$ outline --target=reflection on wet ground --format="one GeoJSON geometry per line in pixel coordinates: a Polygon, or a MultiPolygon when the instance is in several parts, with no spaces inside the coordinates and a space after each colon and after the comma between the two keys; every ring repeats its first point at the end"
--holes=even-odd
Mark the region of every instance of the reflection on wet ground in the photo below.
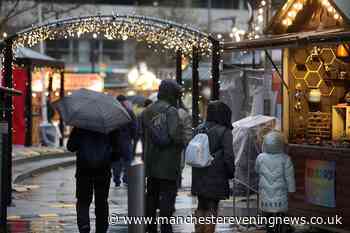
{"type": "MultiPolygon", "coordinates": [[[[45,218],[47,219],[25,220],[9,220],[9,232],[12,233],[66,233],[64,232],[79,233],[75,226],[75,221],[60,220],[59,218],[45,218]]],[[[189,224],[185,225],[174,225],[173,228],[175,233],[189,233],[194,231],[194,226],[189,224]]],[[[128,229],[127,225],[114,225],[109,228],[109,232],[127,233],[128,229]]],[[[228,225],[217,225],[216,232],[224,233],[233,232],[233,227],[228,225]]],[[[94,232],[94,229],[91,230],[94,232]]]]}
{"type": "MultiPolygon", "coordinates": [[[[74,233],[79,232],[76,225],[75,204],[75,190],[74,167],[69,167],[35,177],[26,181],[26,184],[34,185],[38,185],[40,188],[24,193],[16,193],[14,201],[14,206],[8,208],[9,216],[10,217],[9,224],[10,233],[61,233],[65,232],[74,233]]],[[[183,183],[186,188],[180,190],[176,202],[176,210],[175,215],[180,216],[188,216],[192,214],[197,204],[196,198],[189,195],[190,179],[190,175],[186,170],[183,174],[185,178],[183,183]]],[[[127,216],[127,187],[117,188],[111,185],[110,196],[109,195],[110,213],[127,216]]],[[[232,201],[222,201],[219,215],[224,216],[228,216],[233,214],[232,201]]],[[[194,231],[194,226],[190,224],[174,225],[174,233],[189,233],[194,231]]],[[[127,232],[127,225],[115,225],[109,227],[109,232],[127,232]]],[[[216,232],[235,232],[232,226],[222,224],[217,226],[216,232]]],[[[90,213],[91,219],[91,227],[94,228],[94,207],[92,204],[90,213]]],[[[91,232],[95,232],[93,228],[91,232]]]]}

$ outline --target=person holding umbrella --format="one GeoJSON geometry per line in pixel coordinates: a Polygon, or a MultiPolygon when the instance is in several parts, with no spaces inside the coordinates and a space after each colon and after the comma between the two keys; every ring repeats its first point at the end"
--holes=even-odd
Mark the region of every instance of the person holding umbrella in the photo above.
{"type": "Polygon", "coordinates": [[[67,149],[72,152],[75,152],[77,157],[76,168],[76,195],[77,201],[76,205],[77,217],[77,222],[80,233],[90,233],[90,221],[89,210],[94,195],[95,198],[96,232],[101,233],[107,232],[108,226],[108,218],[109,212],[108,199],[111,175],[111,165],[112,161],[117,160],[118,152],[118,146],[115,139],[119,136],[117,128],[131,121],[131,117],[114,97],[85,89],[82,89],[54,103],[54,107],[57,109],[65,123],[74,127],[67,144],[67,149]]]}
{"type": "Polygon", "coordinates": [[[95,198],[96,231],[96,232],[101,233],[107,232],[108,226],[108,219],[109,211],[108,200],[111,175],[111,163],[119,159],[112,152],[112,147],[116,137],[117,131],[107,134],[96,132],[75,127],[70,135],[67,145],[67,149],[72,152],[76,152],[77,159],[76,166],[76,195],[77,201],[76,205],[77,217],[77,222],[80,233],[90,233],[90,221],[89,210],[94,194],[95,198]]]}

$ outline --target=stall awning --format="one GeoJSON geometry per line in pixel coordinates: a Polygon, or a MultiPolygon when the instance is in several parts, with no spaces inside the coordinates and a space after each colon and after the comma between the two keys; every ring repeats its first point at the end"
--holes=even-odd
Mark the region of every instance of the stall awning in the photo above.
{"type": "Polygon", "coordinates": [[[342,28],[344,29],[339,29],[320,31],[303,32],[277,35],[251,40],[247,40],[239,42],[230,42],[224,43],[224,51],[228,52],[236,50],[258,50],[278,48],[298,47],[305,46],[325,44],[330,44],[344,42],[350,42],[350,29],[346,29],[342,28]]]}
{"type": "Polygon", "coordinates": [[[16,61],[15,59],[16,64],[19,64],[34,65],[38,67],[49,66],[57,68],[64,68],[64,62],[55,59],[51,57],[28,48],[22,47],[20,47],[15,50],[15,55],[16,61]]]}

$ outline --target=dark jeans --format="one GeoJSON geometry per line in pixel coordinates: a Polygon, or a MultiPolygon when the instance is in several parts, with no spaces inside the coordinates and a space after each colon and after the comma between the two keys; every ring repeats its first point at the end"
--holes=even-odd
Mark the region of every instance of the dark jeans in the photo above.
{"type": "Polygon", "coordinates": [[[109,212],[108,199],[110,183],[111,176],[110,171],[103,175],[98,176],[76,175],[76,195],[77,201],[76,205],[77,217],[77,222],[80,233],[90,233],[90,218],[89,213],[90,205],[92,201],[94,194],[95,198],[95,205],[96,227],[96,233],[106,233],[109,225],[108,220],[109,212]]]}
{"type": "Polygon", "coordinates": [[[113,174],[113,180],[116,186],[119,186],[121,182],[121,174],[123,173],[122,181],[126,184],[128,183],[128,176],[127,178],[128,169],[132,160],[132,158],[133,152],[132,154],[133,149],[133,145],[134,144],[130,143],[127,145],[123,145],[126,147],[121,157],[118,161],[113,162],[112,166],[113,174]]]}
{"type": "MultiPolygon", "coordinates": [[[[176,197],[177,189],[177,181],[168,180],[153,178],[147,178],[147,185],[146,208],[147,216],[150,217],[156,218],[156,211],[159,207],[160,212],[159,213],[159,217],[166,217],[170,218],[173,213],[173,209],[176,197]]],[[[173,233],[171,224],[161,224],[161,233],[173,233]]],[[[146,231],[149,233],[157,233],[157,226],[156,221],[154,224],[148,225],[146,231]]]]}
{"type": "Polygon", "coordinates": [[[113,162],[112,166],[113,174],[113,180],[116,186],[119,186],[121,183],[121,175],[123,172],[123,176],[122,179],[123,183],[127,184],[128,182],[127,172],[131,162],[131,159],[127,158],[120,158],[120,160],[113,162]]]}

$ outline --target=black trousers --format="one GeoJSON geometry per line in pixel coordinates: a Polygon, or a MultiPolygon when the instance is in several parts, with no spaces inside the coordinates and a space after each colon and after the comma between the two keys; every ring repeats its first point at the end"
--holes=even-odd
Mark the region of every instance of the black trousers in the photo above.
{"type": "Polygon", "coordinates": [[[209,212],[213,214],[214,215],[216,215],[218,209],[219,201],[219,200],[208,198],[200,196],[198,196],[198,205],[197,209],[201,211],[209,212]]]}
{"type": "MultiPolygon", "coordinates": [[[[177,189],[177,180],[168,180],[153,178],[147,178],[146,211],[148,217],[152,217],[155,220],[156,216],[156,212],[159,207],[159,211],[160,209],[159,216],[162,217],[166,217],[170,218],[172,215],[176,197],[177,189]]],[[[173,233],[173,230],[171,224],[161,224],[161,233],[173,233]]],[[[154,220],[154,223],[147,226],[146,231],[149,233],[157,233],[157,224],[154,220]]]]}
{"type": "Polygon", "coordinates": [[[77,174],[76,177],[76,195],[77,201],[76,205],[77,217],[77,222],[80,233],[90,233],[90,219],[89,212],[91,203],[93,199],[93,194],[95,197],[95,205],[96,227],[96,233],[106,233],[109,225],[108,221],[109,213],[108,198],[110,185],[111,175],[110,171],[104,174],[96,176],[81,175],[77,174]]]}
{"type": "MultiPolygon", "coordinates": [[[[266,232],[269,233],[287,233],[292,232],[290,225],[280,224],[275,224],[274,226],[268,223],[266,225],[266,232]]],[[[282,217],[283,218],[287,216],[285,213],[275,213],[263,212],[263,216],[264,216],[269,219],[270,218],[282,217]]]]}

